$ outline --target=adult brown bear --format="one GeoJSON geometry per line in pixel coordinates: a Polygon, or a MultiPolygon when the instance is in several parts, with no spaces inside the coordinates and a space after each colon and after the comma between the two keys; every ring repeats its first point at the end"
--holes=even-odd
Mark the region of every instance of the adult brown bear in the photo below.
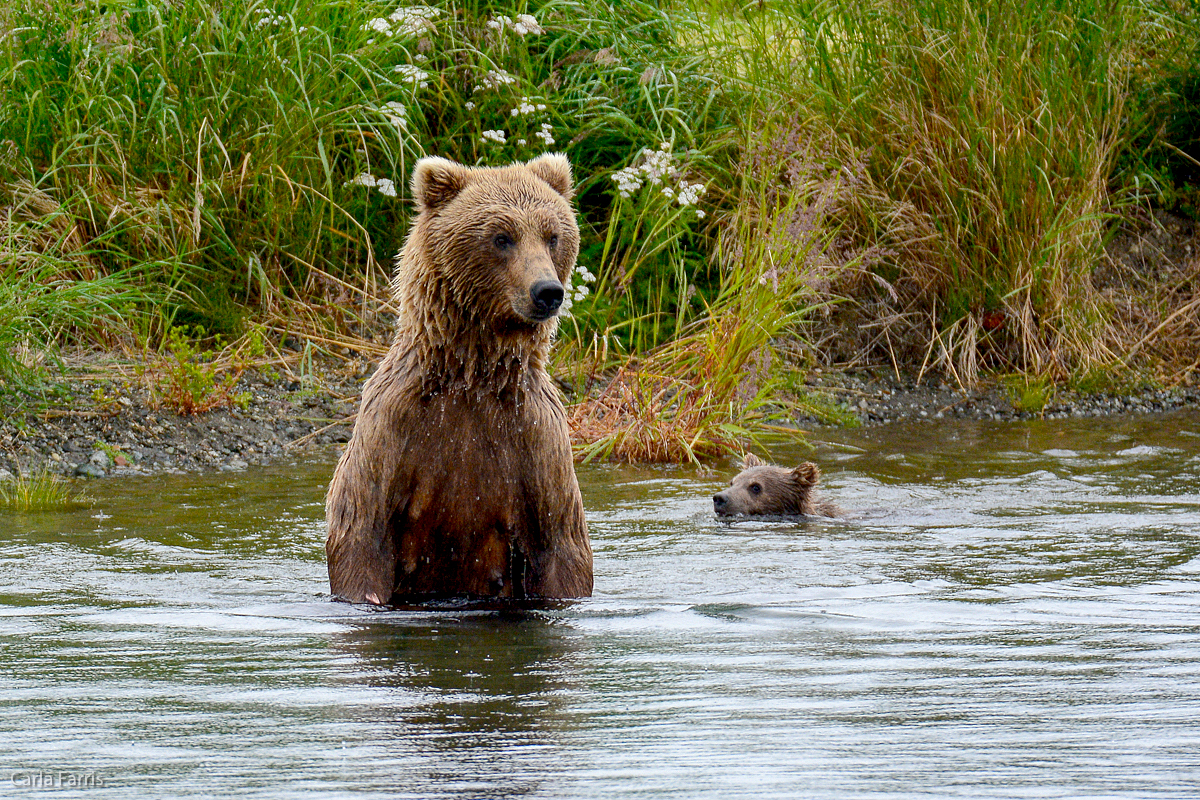
{"type": "Polygon", "coordinates": [[[590,596],[593,583],[592,556],[561,398],[545,367],[566,283],[578,256],[579,234],[572,206],[572,176],[567,157],[555,153],[504,168],[469,168],[441,158],[422,158],[413,170],[412,189],[418,213],[401,254],[392,286],[400,314],[393,346],[365,387],[353,435],[336,469],[326,499],[328,530],[326,546],[331,591],[351,602],[406,603],[446,598],[564,598],[590,596]]]}

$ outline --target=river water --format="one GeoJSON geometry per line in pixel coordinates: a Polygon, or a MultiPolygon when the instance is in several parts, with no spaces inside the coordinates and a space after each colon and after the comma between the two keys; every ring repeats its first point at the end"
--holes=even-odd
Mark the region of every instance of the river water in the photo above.
{"type": "Polygon", "coordinates": [[[812,458],[822,465],[827,495],[855,513],[841,521],[719,523],[708,500],[735,471],[585,466],[579,470],[596,556],[596,596],[557,608],[508,614],[484,611],[375,612],[330,601],[325,591],[322,504],[331,458],[218,475],[120,479],[88,484],[95,506],[69,513],[0,516],[0,797],[756,798],[1067,797],[1192,798],[1200,795],[1200,414],[1051,422],[924,424],[819,433],[815,452],[779,445],[770,455],[783,464],[812,458]]]}

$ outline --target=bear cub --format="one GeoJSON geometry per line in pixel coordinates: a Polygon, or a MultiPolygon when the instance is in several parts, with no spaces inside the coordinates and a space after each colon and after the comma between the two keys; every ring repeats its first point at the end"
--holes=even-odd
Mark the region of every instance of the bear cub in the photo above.
{"type": "Polygon", "coordinates": [[[837,505],[816,499],[814,495],[820,476],[818,467],[808,461],[793,469],[766,464],[751,453],[744,459],[744,468],[731,482],[730,488],[713,495],[713,506],[716,514],[723,517],[744,515],[841,517],[844,513],[837,505]]]}

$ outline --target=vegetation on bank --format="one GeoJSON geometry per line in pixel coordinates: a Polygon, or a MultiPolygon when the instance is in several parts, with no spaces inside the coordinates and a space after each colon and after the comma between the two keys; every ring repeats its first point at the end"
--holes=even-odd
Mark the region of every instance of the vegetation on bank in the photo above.
{"type": "Polygon", "coordinates": [[[1200,11],[1182,0],[977,0],[749,2],[443,2],[420,7],[361,0],[183,0],[173,3],[44,1],[11,3],[0,15],[0,386],[8,396],[35,391],[53,372],[55,353],[66,343],[119,348],[153,366],[143,373],[183,410],[238,402],[231,378],[265,339],[302,341],[307,351],[376,353],[391,263],[407,229],[407,174],[423,154],[490,166],[561,149],[575,164],[584,241],[554,367],[577,389],[570,416],[586,457],[675,460],[739,450],[781,415],[814,401],[801,391],[803,370],[816,363],[848,363],[921,373],[935,370],[965,385],[1002,374],[1033,404],[1059,384],[1090,385],[1098,375],[1187,376],[1200,343],[1200,264],[1193,262],[1167,282],[1139,273],[1115,295],[1092,280],[1108,239],[1123,219],[1153,205],[1195,218],[1200,200],[1200,11]],[[187,339],[201,329],[233,343],[216,357],[187,339]]]}
{"type": "Polygon", "coordinates": [[[44,469],[31,474],[20,474],[10,477],[0,478],[0,509],[18,512],[56,511],[90,505],[93,501],[82,492],[72,486],[64,479],[44,469]]]}

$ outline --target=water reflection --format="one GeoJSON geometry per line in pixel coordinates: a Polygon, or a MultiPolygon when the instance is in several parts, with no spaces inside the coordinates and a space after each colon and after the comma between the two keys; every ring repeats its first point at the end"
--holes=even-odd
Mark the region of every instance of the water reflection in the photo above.
{"type": "Polygon", "coordinates": [[[560,734],[565,724],[563,704],[579,671],[577,660],[578,633],[552,613],[523,610],[497,611],[373,613],[357,619],[333,640],[335,648],[352,655],[360,666],[355,677],[399,700],[381,708],[357,709],[387,741],[392,757],[406,764],[427,765],[416,771],[425,796],[521,797],[546,788],[548,776],[562,772],[560,734]]]}

